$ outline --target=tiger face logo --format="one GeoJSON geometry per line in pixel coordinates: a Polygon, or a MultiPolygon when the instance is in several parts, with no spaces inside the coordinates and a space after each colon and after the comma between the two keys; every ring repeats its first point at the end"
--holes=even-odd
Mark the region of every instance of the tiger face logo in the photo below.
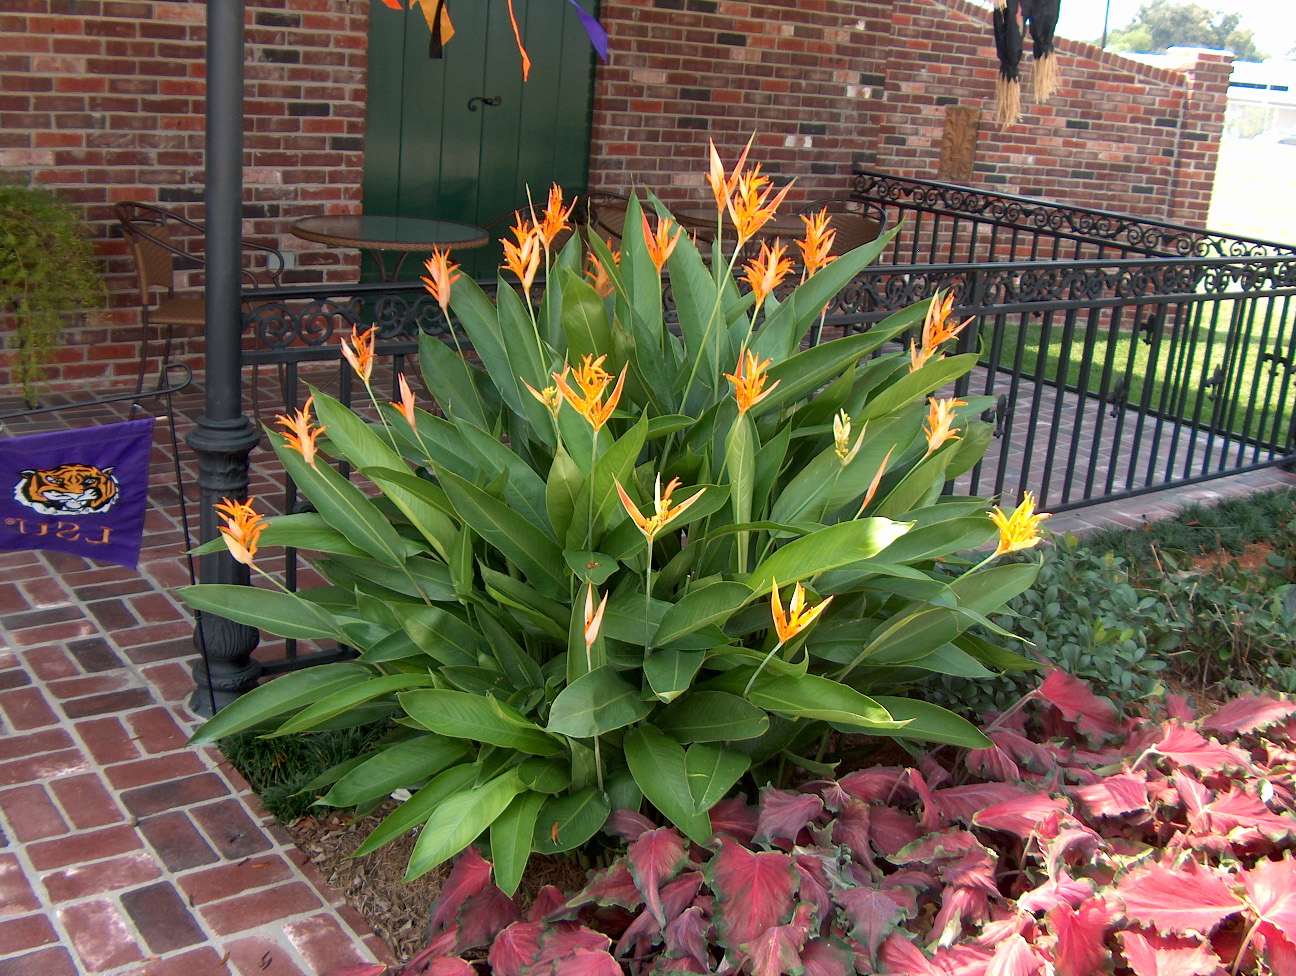
{"type": "Polygon", "coordinates": [[[14,499],[23,505],[45,515],[89,515],[109,512],[119,497],[120,485],[113,473],[114,467],[101,468],[80,464],[65,464],[49,469],[27,469],[22,472],[23,478],[13,489],[14,499]]]}

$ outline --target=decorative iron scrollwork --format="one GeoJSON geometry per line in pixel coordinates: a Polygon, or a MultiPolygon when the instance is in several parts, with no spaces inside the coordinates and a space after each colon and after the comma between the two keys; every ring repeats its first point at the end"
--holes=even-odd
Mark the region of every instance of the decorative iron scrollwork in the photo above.
{"type": "Polygon", "coordinates": [[[1296,364],[1290,356],[1283,354],[1281,348],[1275,348],[1274,352],[1263,354],[1260,358],[1260,364],[1270,363],[1269,373],[1271,377],[1276,377],[1280,371],[1289,377],[1296,374],[1296,364]]]}

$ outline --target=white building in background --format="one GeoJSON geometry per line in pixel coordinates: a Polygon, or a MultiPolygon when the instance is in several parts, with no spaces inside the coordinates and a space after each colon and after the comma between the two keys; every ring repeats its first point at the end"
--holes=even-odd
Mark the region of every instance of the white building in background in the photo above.
{"type": "Polygon", "coordinates": [[[1233,137],[1283,141],[1290,138],[1296,146],[1296,61],[1271,59],[1263,62],[1235,61],[1228,91],[1228,105],[1226,117],[1226,134],[1233,137]]]}

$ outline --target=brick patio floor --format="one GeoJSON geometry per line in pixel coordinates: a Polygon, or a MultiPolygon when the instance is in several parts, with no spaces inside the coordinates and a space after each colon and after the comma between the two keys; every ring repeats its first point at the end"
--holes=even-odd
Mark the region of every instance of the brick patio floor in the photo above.
{"type": "MultiPolygon", "coordinates": [[[[184,704],[192,691],[192,624],[172,590],[188,582],[167,429],[158,425],[144,554],[139,573],[57,553],[0,553],[0,939],[0,976],[223,976],[318,976],[340,966],[388,957],[386,949],[261,810],[245,784],[214,749],[185,746],[195,722],[184,704]]],[[[1296,475],[1270,469],[1187,489],[1102,505],[1056,517],[1054,531],[1140,523],[1166,516],[1185,503],[1296,483],[1296,475]]],[[[202,404],[198,391],[177,397],[183,431],[202,404]]],[[[118,419],[116,409],[99,408],[67,415],[73,424],[118,419]]],[[[272,472],[257,467],[252,490],[271,494],[272,472]]],[[[14,424],[7,434],[36,428],[14,424]]]]}

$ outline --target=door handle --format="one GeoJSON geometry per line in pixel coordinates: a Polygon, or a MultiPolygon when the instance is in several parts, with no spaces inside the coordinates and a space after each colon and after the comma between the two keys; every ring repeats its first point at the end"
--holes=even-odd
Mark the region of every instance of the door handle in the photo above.
{"type": "Polygon", "coordinates": [[[502,100],[501,96],[497,95],[492,97],[480,96],[474,96],[469,99],[467,105],[469,111],[476,112],[479,104],[493,107],[501,105],[502,100]]]}

